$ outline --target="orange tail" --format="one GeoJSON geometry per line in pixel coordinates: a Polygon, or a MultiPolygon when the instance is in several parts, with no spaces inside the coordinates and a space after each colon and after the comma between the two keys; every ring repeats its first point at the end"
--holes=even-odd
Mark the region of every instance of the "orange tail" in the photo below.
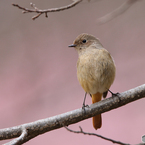
{"type": "MultiPolygon", "coordinates": [[[[93,119],[93,125],[96,130],[99,128],[101,128],[102,124],[102,121],[101,114],[94,116],[93,119]]],[[[97,103],[95,102],[101,101],[102,95],[101,93],[97,93],[93,95],[92,96],[92,103],[97,103]]]]}

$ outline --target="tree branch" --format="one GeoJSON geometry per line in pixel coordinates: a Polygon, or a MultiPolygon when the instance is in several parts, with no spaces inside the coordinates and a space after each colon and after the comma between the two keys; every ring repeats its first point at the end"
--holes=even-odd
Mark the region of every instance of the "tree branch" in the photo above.
{"type": "Polygon", "coordinates": [[[103,24],[109,21],[110,21],[116,17],[120,15],[129,9],[134,3],[138,1],[139,0],[128,0],[125,2],[119,7],[110,13],[109,13],[106,15],[98,19],[98,23],[101,24],[103,24]]]}
{"type": "MultiPolygon", "coordinates": [[[[72,0],[74,1],[70,4],[62,7],[56,8],[46,9],[42,10],[36,7],[35,4],[31,3],[30,2],[30,6],[34,9],[25,8],[21,6],[20,6],[17,4],[11,4],[14,6],[24,11],[21,12],[23,13],[36,13],[38,14],[34,16],[33,15],[32,20],[34,20],[40,16],[40,15],[45,14],[45,17],[48,17],[48,13],[51,12],[57,12],[65,10],[71,8],[75,6],[84,0],[72,0]]],[[[139,0],[128,0],[119,7],[115,10],[102,17],[97,20],[99,24],[102,24],[107,22],[111,20],[120,15],[129,9],[134,3],[138,1],[139,0]]],[[[91,0],[87,0],[89,1],[91,0]]]]}
{"type": "MultiPolygon", "coordinates": [[[[108,138],[98,134],[94,133],[84,132],[82,128],[79,126],[80,130],[81,131],[75,131],[65,126],[66,129],[71,132],[79,134],[80,133],[86,135],[90,135],[99,137],[103,139],[111,142],[114,143],[121,145],[130,145],[132,144],[125,143],[118,141],[117,141],[113,139],[108,138]]],[[[145,143],[138,143],[140,144],[135,144],[138,145],[145,145],[145,143]]]]}
{"type": "Polygon", "coordinates": [[[27,137],[28,133],[26,129],[27,128],[22,128],[22,132],[20,136],[17,138],[5,144],[6,145],[18,145],[23,143],[23,139],[24,141],[26,137],[27,137]]]}
{"type": "Polygon", "coordinates": [[[47,15],[47,13],[54,12],[62,11],[73,7],[81,2],[83,0],[72,0],[74,1],[70,4],[62,7],[56,8],[46,9],[42,10],[37,8],[35,5],[36,4],[30,3],[30,5],[33,9],[26,8],[22,7],[17,4],[11,4],[14,6],[24,11],[21,12],[23,13],[39,13],[37,15],[32,17],[32,20],[34,20],[40,16],[40,15],[45,14],[45,17],[49,17],[47,15]]]}
{"type": "Polygon", "coordinates": [[[98,134],[94,133],[84,132],[82,128],[79,126],[80,130],[81,131],[76,131],[69,129],[71,128],[65,127],[68,131],[75,133],[81,133],[85,135],[91,135],[99,137],[105,140],[110,141],[113,143],[119,144],[122,145],[131,145],[129,144],[128,144],[118,141],[108,138],[98,134]]]}
{"type": "Polygon", "coordinates": [[[18,137],[18,138],[12,141],[16,142],[18,143],[13,143],[18,145],[24,143],[33,138],[39,135],[49,131],[73,124],[86,119],[89,118],[90,118],[98,114],[103,113],[122,106],[134,101],[145,97],[145,84],[144,84],[140,86],[130,90],[124,92],[119,94],[118,96],[114,96],[96,103],[92,104],[88,107],[85,108],[85,110],[81,108],[76,110],[75,110],[62,114],[48,118],[40,120],[34,122],[21,125],[9,128],[1,129],[0,132],[0,140],[10,139],[18,137]]]}

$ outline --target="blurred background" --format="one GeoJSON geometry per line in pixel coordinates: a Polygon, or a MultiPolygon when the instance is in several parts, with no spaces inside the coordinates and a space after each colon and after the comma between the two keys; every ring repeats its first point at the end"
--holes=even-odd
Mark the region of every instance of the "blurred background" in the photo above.
{"type": "MultiPolygon", "coordinates": [[[[76,72],[77,52],[72,48],[68,48],[68,45],[72,43],[76,36],[82,33],[88,33],[98,37],[104,46],[111,54],[115,61],[117,70],[116,74],[116,78],[111,88],[112,92],[122,92],[140,85],[144,84],[145,80],[145,30],[145,1],[138,1],[133,5],[123,14],[109,22],[102,25],[97,25],[97,19],[116,9],[126,1],[124,0],[92,0],[89,2],[86,0],[72,8],[61,12],[48,13],[48,19],[43,15],[34,21],[30,18],[36,14],[22,14],[21,10],[11,5],[13,3],[18,4],[21,6],[30,8],[30,2],[34,3],[38,8],[43,9],[59,7],[70,4],[72,0],[45,0],[41,1],[37,0],[1,0],[0,3],[0,100],[0,129],[15,126],[60,114],[79,108],[81,108],[84,95],[84,91],[78,83],[76,72]]],[[[145,133],[145,125],[144,127],[145,117],[144,113],[145,107],[145,100],[142,99],[103,114],[103,123],[102,128],[96,131],[92,126],[92,122],[91,118],[70,126],[71,129],[78,130],[80,125],[84,131],[97,133],[112,139],[118,140],[127,143],[135,144],[141,142],[141,138],[145,133]]],[[[112,145],[112,143],[96,137],[70,133],[66,129],[62,128],[41,135],[33,139],[26,143],[28,145],[38,145],[43,143],[43,145],[52,144],[72,145],[76,144],[81,145],[96,144],[105,144],[112,145]]],[[[87,104],[91,104],[91,99],[88,95],[87,100],[87,104]]],[[[8,142],[8,140],[0,143],[8,142]]],[[[108,97],[112,96],[109,93],[108,97]]]]}

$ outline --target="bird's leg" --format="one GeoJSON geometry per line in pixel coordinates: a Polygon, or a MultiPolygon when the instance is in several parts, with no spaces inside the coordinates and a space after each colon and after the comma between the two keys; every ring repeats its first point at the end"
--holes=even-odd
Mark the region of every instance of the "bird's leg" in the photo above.
{"type": "Polygon", "coordinates": [[[112,91],[108,89],[108,91],[112,94],[112,98],[114,96],[118,96],[119,95],[118,91],[117,93],[113,93],[112,91]]]}
{"type": "Polygon", "coordinates": [[[121,98],[119,96],[120,93],[119,92],[115,93],[114,93],[110,90],[108,88],[108,91],[112,94],[112,98],[113,97],[117,96],[119,99],[120,102],[121,100],[121,98]]]}
{"type": "Polygon", "coordinates": [[[82,108],[83,109],[86,107],[88,107],[88,105],[85,105],[86,95],[87,97],[87,93],[86,91],[84,98],[82,108]]]}

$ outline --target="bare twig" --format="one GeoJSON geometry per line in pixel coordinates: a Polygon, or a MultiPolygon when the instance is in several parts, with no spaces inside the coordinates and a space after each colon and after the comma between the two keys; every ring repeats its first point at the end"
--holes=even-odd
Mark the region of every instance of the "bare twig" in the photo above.
{"type": "Polygon", "coordinates": [[[37,15],[32,17],[33,21],[34,20],[40,16],[40,15],[45,14],[45,17],[49,17],[47,15],[47,13],[54,12],[62,11],[73,7],[81,2],[83,0],[72,0],[74,1],[70,4],[62,7],[57,8],[45,9],[43,10],[39,9],[34,5],[36,4],[30,3],[30,5],[33,9],[26,8],[22,7],[17,4],[11,4],[16,7],[17,7],[22,10],[23,10],[22,13],[39,13],[37,15]]]}
{"type": "MultiPolygon", "coordinates": [[[[71,8],[75,6],[84,0],[72,0],[74,1],[70,4],[62,7],[56,8],[46,9],[42,10],[36,7],[35,4],[31,3],[30,4],[30,5],[32,8],[33,9],[25,8],[17,4],[11,4],[14,6],[24,11],[21,12],[26,13],[36,13],[38,14],[34,16],[33,15],[32,20],[34,20],[40,16],[40,15],[45,14],[46,19],[48,16],[47,14],[51,12],[57,12],[65,10],[71,8]]],[[[128,0],[124,3],[118,8],[110,13],[109,13],[106,15],[98,19],[98,23],[101,24],[105,23],[111,20],[120,15],[130,8],[136,1],[139,1],[137,0],[128,0]]],[[[90,0],[87,1],[90,2],[90,0]]]]}
{"type": "Polygon", "coordinates": [[[14,142],[18,142],[15,144],[20,144],[24,143],[33,138],[37,136],[46,132],[60,128],[64,126],[70,125],[94,116],[111,110],[122,106],[134,101],[145,97],[145,84],[143,84],[143,85],[119,94],[118,96],[114,96],[96,103],[92,104],[88,107],[85,108],[85,113],[84,110],[82,108],[75,110],[62,114],[48,118],[40,120],[30,123],[25,124],[18,126],[12,127],[10,128],[0,129],[0,140],[10,139],[18,137],[14,142]]]}
{"type": "Polygon", "coordinates": [[[72,130],[69,128],[65,126],[66,129],[71,132],[76,133],[81,133],[85,135],[91,135],[99,137],[105,140],[110,141],[114,143],[116,143],[122,145],[131,145],[129,144],[128,144],[118,141],[108,138],[98,134],[94,133],[84,132],[82,128],[79,126],[80,130],[81,131],[76,131],[72,130]]]}
{"type": "Polygon", "coordinates": [[[106,15],[98,19],[98,23],[101,24],[105,23],[111,20],[120,15],[126,11],[137,1],[139,0],[128,0],[119,7],[110,13],[109,13],[106,15]]]}

